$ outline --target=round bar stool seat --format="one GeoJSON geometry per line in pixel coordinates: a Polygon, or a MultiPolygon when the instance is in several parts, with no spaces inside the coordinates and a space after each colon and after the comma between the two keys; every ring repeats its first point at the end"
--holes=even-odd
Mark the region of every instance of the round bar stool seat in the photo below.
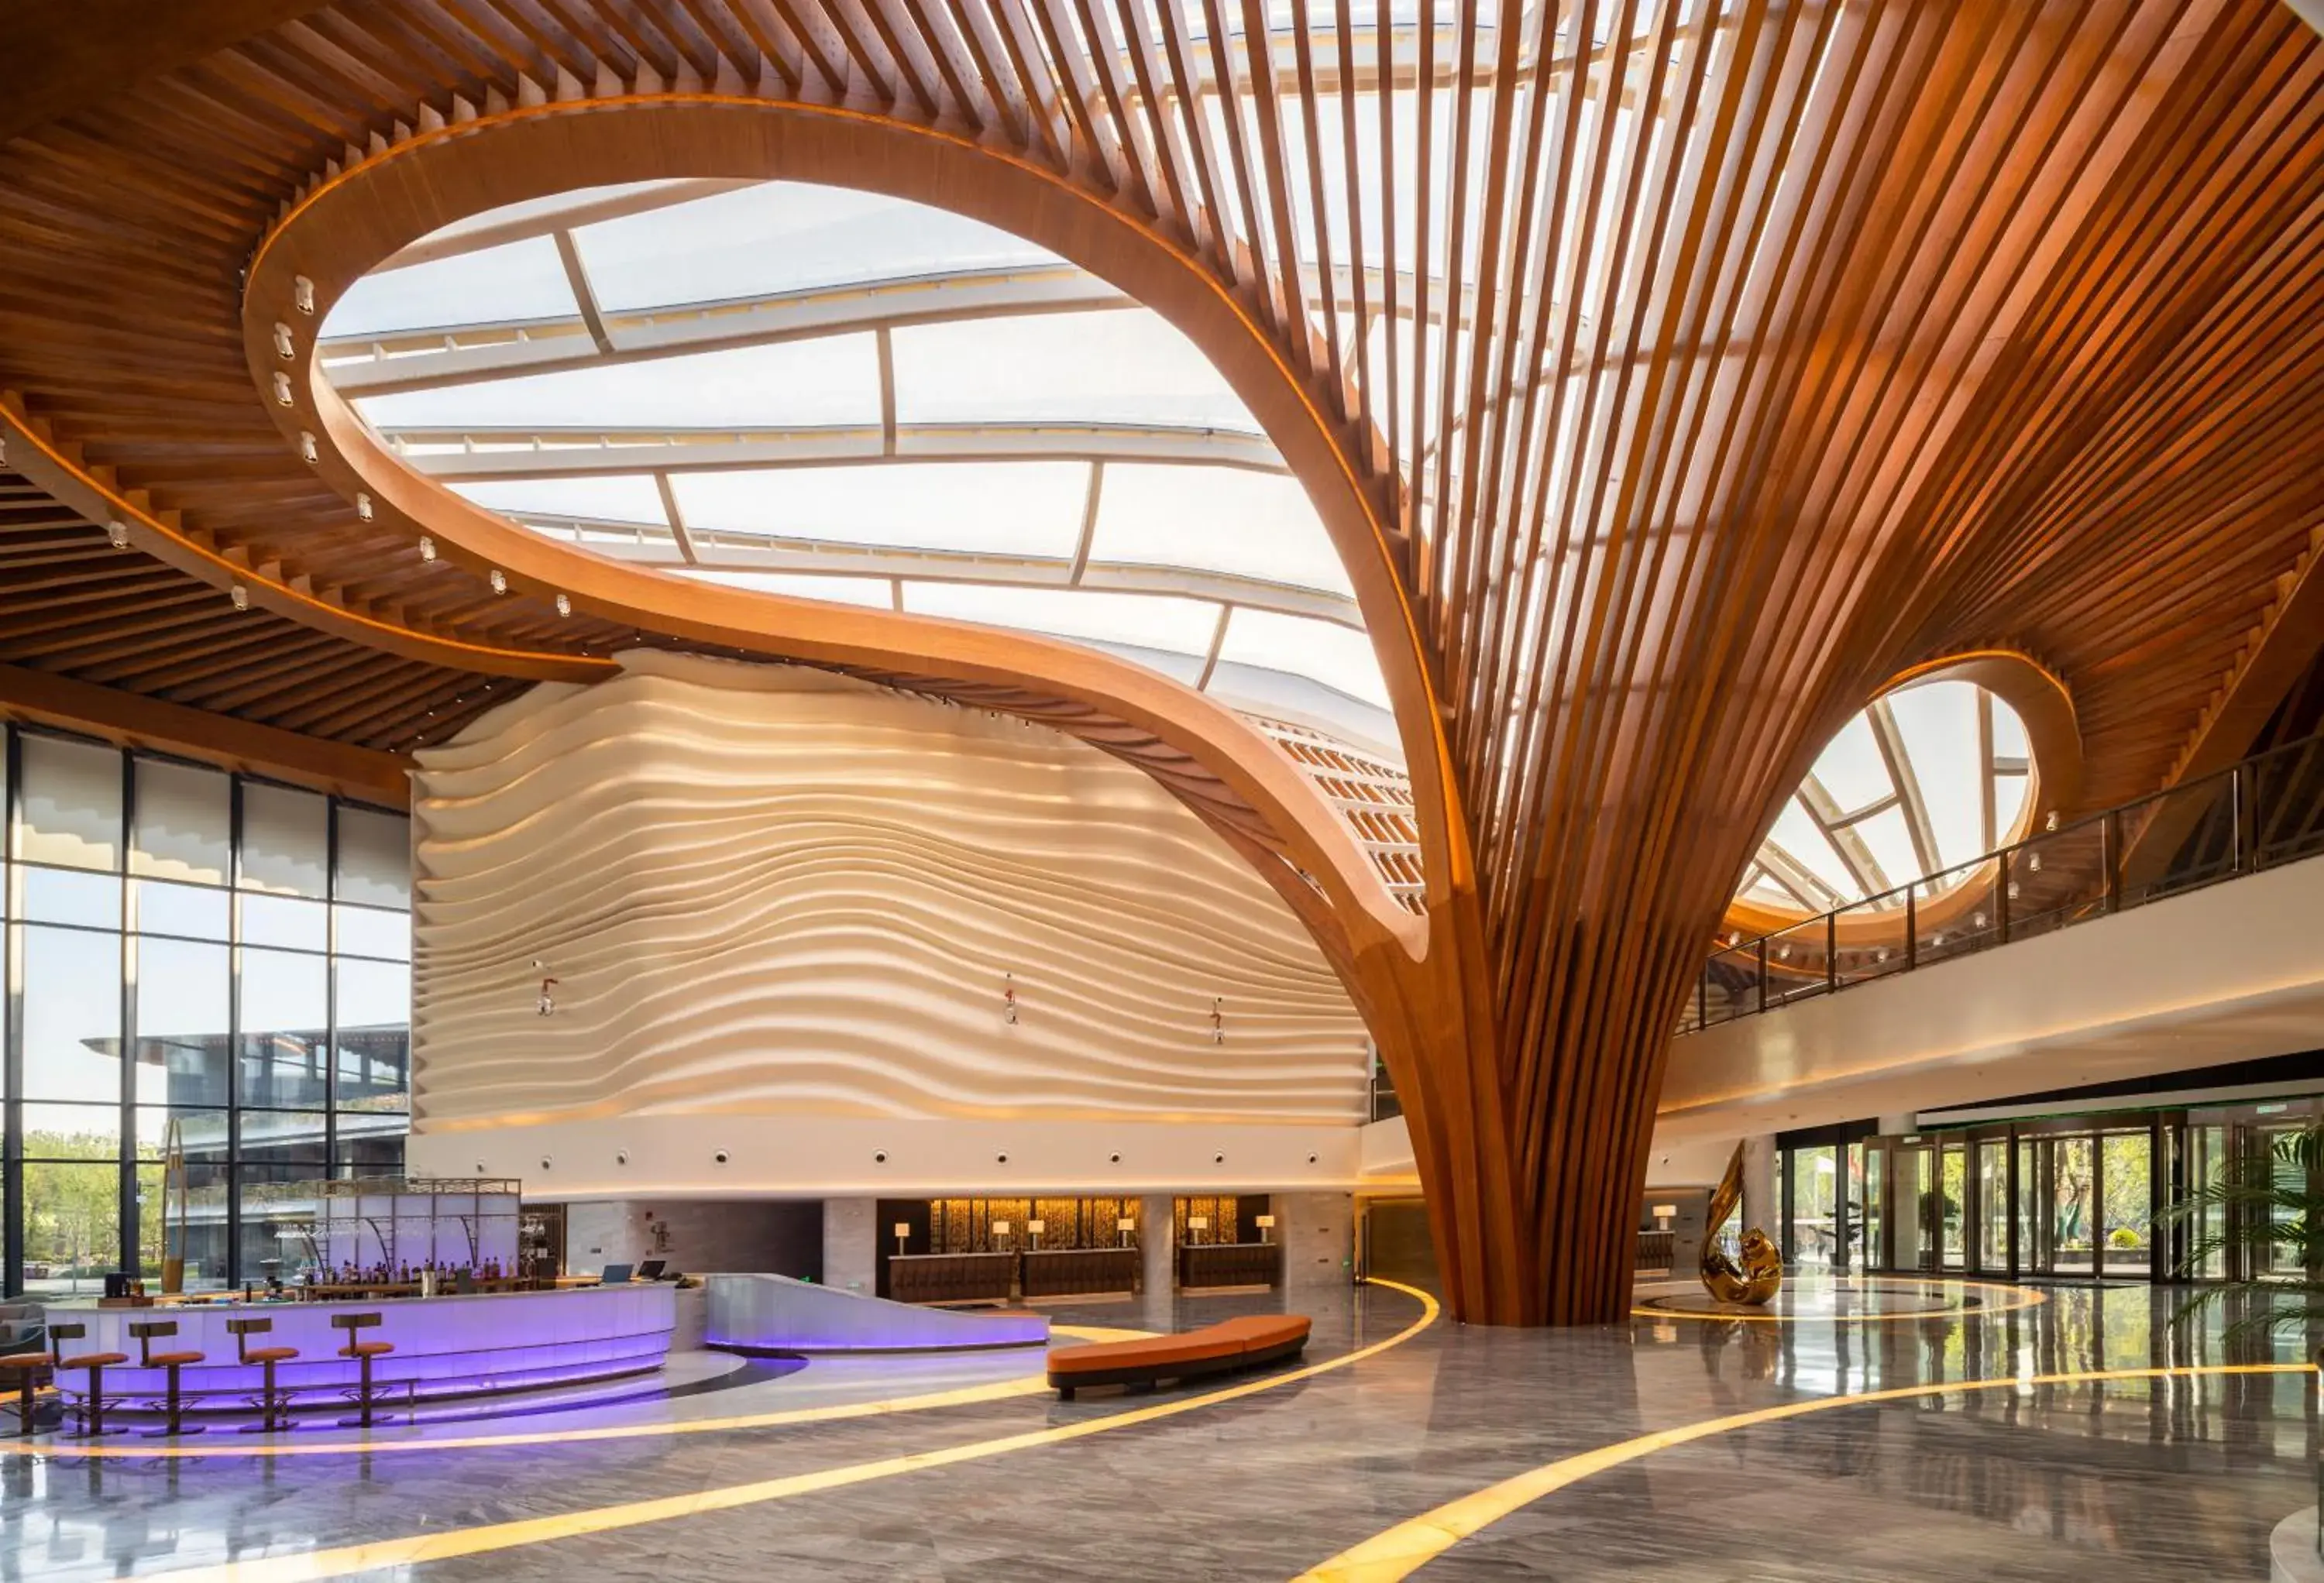
{"type": "Polygon", "coordinates": [[[340,1314],[331,1317],[332,1327],[347,1331],[347,1340],[338,1350],[338,1357],[356,1360],[360,1367],[360,1384],[355,1396],[360,1409],[356,1418],[341,1421],[343,1424],[369,1428],[373,1423],[376,1397],[373,1379],[373,1360],[394,1352],[394,1343],[381,1339],[367,1340],[358,1338],[358,1330],[379,1327],[383,1318],[377,1311],[340,1314]]]}
{"type": "Polygon", "coordinates": [[[206,1354],[199,1351],[178,1350],[157,1352],[152,1349],[154,1339],[174,1338],[179,1332],[178,1321],[172,1320],[134,1322],[129,1327],[131,1335],[138,1340],[141,1349],[139,1367],[167,1370],[166,1426],[148,1433],[172,1437],[201,1431],[201,1426],[185,1426],[182,1418],[181,1369],[188,1366],[198,1366],[206,1361],[206,1354]]]}
{"type": "Polygon", "coordinates": [[[296,1359],[301,1355],[297,1348],[275,1346],[251,1347],[250,1337],[272,1332],[273,1322],[272,1317],[239,1317],[226,1320],[226,1329],[236,1337],[237,1361],[244,1367],[256,1366],[263,1368],[262,1393],[256,1400],[262,1414],[259,1423],[244,1426],[246,1432],[266,1432],[295,1427],[288,1418],[289,1393],[277,1391],[276,1365],[296,1359]]]}
{"type": "MultiPolygon", "coordinates": [[[[89,1376],[78,1410],[81,1426],[71,1438],[97,1438],[120,1430],[107,1431],[104,1424],[103,1369],[125,1365],[131,1360],[126,1354],[108,1351],[66,1354],[60,1346],[56,1366],[57,1370],[85,1369],[89,1376]]],[[[88,1325],[79,1321],[59,1321],[49,1324],[49,1336],[54,1343],[85,1340],[88,1325]]]]}
{"type": "Polygon", "coordinates": [[[18,1403],[19,1436],[30,1436],[33,1431],[34,1399],[41,1372],[53,1369],[55,1359],[51,1353],[44,1352],[0,1354],[0,1375],[14,1373],[18,1403]]]}

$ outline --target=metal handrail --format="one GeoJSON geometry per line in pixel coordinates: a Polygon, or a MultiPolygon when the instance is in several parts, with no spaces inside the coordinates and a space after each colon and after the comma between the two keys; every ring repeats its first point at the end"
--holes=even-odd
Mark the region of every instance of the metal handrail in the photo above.
{"type": "Polygon", "coordinates": [[[1970,861],[1748,940],[1734,936],[1714,943],[1677,1031],[1683,1034],[1941,960],[1981,951],[2323,851],[2324,734],[2258,753],[2209,776],[2062,824],[2053,815],[2043,830],[1970,861]],[[2165,851],[2148,878],[2125,876],[2126,828],[2137,838],[2154,831],[2169,811],[2187,812],[2181,829],[2161,824],[2165,851]],[[2058,892],[2047,907],[2021,893],[2028,882],[2058,892]],[[2273,770],[2295,764],[2298,771],[2279,778],[2273,770]],[[1945,902],[1930,929],[1928,910],[1945,902]],[[1788,964],[1803,950],[1806,958],[1796,970],[1788,964]],[[1820,946],[1822,971],[1812,971],[1820,946]]]}

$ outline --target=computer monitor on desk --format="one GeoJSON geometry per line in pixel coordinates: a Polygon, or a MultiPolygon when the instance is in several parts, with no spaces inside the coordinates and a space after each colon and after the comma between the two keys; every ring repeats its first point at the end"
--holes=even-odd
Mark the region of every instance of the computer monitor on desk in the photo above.
{"type": "Polygon", "coordinates": [[[629,1263],[607,1264],[601,1272],[601,1285],[607,1285],[630,1284],[633,1266],[629,1263]]]}

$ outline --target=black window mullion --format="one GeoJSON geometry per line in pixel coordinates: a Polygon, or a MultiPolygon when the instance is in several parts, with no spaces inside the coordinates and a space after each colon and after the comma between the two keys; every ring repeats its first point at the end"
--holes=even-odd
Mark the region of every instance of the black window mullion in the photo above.
{"type": "Polygon", "coordinates": [[[224,1167],[226,1211],[226,1275],[230,1289],[242,1284],[241,1256],[242,1181],[241,1173],[242,1085],[241,1036],[243,960],[241,900],[244,842],[244,780],[238,773],[229,778],[229,979],[227,1047],[227,1150],[224,1167]]]}
{"type": "MultiPolygon", "coordinates": [[[[0,1288],[10,1299],[21,1295],[23,1283],[25,1196],[23,1177],[23,1145],[20,1093],[23,1086],[23,983],[15,964],[20,961],[22,933],[11,909],[0,907],[10,918],[0,943],[0,980],[5,980],[5,1016],[0,1016],[0,1219],[5,1219],[5,1232],[0,1234],[0,1288]]],[[[13,844],[22,774],[21,734],[14,725],[0,723],[0,757],[5,757],[5,774],[0,779],[0,885],[14,885],[13,844]]]]}
{"type": "Polygon", "coordinates": [[[323,1176],[333,1175],[338,1157],[337,1117],[339,1103],[337,1064],[337,912],[340,831],[340,800],[333,796],[326,799],[326,955],[325,959],[326,1018],[323,1055],[326,1103],[323,1176]]]}
{"type": "Polygon", "coordinates": [[[117,1155],[119,1242],[116,1267],[134,1278],[142,1274],[142,1232],[138,1198],[136,1112],[136,1026],[134,1011],[136,962],[133,943],[130,844],[135,826],[135,756],[124,750],[118,754],[121,781],[120,896],[118,1020],[120,1147],[117,1155]]]}

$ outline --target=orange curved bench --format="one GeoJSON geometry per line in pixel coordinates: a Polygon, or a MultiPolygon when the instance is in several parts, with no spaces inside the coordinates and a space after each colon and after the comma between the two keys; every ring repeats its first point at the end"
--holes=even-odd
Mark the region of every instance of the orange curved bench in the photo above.
{"type": "Polygon", "coordinates": [[[1047,1383],[1058,1390],[1061,1400],[1072,1400],[1077,1389],[1105,1385],[1151,1385],[1163,1379],[1182,1380],[1261,1367],[1302,1353],[1311,1333],[1312,1320],[1298,1315],[1254,1315],[1228,1320],[1196,1330],[1146,1339],[1053,1348],[1047,1355],[1047,1383]]]}

